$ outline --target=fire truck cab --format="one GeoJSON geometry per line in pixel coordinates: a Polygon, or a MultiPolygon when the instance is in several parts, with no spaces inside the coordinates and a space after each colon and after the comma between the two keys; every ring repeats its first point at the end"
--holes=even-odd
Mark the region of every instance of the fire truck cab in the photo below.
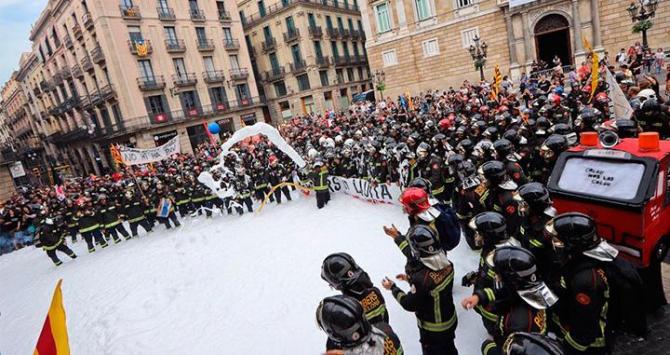
{"type": "Polygon", "coordinates": [[[642,269],[658,269],[657,282],[660,282],[660,263],[666,255],[670,241],[670,141],[660,141],[657,132],[641,133],[639,137],[619,140],[616,136],[600,137],[594,132],[585,132],[580,137],[579,145],[561,154],[554,167],[548,185],[555,207],[559,213],[575,211],[589,215],[596,221],[599,235],[620,251],[620,255],[642,269]]]}

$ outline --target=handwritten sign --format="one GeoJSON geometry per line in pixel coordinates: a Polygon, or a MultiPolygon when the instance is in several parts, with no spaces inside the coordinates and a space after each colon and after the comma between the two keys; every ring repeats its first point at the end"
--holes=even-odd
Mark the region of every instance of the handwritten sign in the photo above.
{"type": "Polygon", "coordinates": [[[559,188],[568,191],[583,194],[602,197],[610,199],[627,200],[633,199],[637,194],[645,169],[643,164],[626,161],[609,161],[589,159],[573,158],[567,161],[558,183],[559,188]]]}
{"type": "Polygon", "coordinates": [[[352,178],[347,178],[335,176],[330,176],[328,179],[330,183],[330,192],[334,193],[339,192],[349,195],[355,198],[363,200],[371,203],[398,204],[401,191],[400,186],[393,184],[373,184],[367,180],[352,178]]]}
{"type": "Polygon", "coordinates": [[[164,144],[156,148],[144,149],[138,149],[121,146],[119,149],[125,165],[131,165],[146,164],[166,159],[174,154],[178,154],[180,151],[179,136],[177,135],[164,144]]]}

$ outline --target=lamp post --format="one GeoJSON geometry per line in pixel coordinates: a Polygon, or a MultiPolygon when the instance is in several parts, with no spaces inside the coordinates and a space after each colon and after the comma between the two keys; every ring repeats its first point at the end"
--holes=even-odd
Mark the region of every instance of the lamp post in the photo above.
{"type": "Polygon", "coordinates": [[[658,5],[658,0],[638,0],[639,6],[633,1],[630,5],[627,9],[631,17],[632,22],[636,25],[633,26],[633,32],[642,32],[643,42],[642,44],[645,51],[648,47],[647,34],[647,30],[650,29],[653,23],[649,19],[654,17],[656,9],[658,5]]]}
{"type": "Polygon", "coordinates": [[[376,89],[380,91],[381,98],[382,102],[384,99],[383,92],[385,89],[385,73],[382,69],[382,71],[376,70],[374,76],[376,89]]]}
{"type": "Polygon", "coordinates": [[[480,44],[480,39],[478,35],[477,35],[472,39],[475,44],[471,44],[468,50],[474,62],[475,69],[480,71],[480,80],[484,82],[484,75],[483,68],[486,62],[487,52],[488,45],[482,40],[480,44]]]}

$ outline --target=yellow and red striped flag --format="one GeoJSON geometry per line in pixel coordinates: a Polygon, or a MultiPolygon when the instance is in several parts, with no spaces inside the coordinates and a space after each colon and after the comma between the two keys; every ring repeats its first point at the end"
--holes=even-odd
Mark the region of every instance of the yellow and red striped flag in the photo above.
{"type": "Polygon", "coordinates": [[[113,160],[119,167],[124,165],[123,157],[122,156],[119,149],[117,145],[112,144],[111,146],[110,144],[110,152],[113,160]]]}
{"type": "Polygon", "coordinates": [[[500,91],[500,85],[502,82],[502,76],[500,70],[499,65],[496,64],[494,70],[494,79],[492,87],[492,93],[495,97],[494,100],[498,101],[498,95],[500,91]]]}
{"type": "Polygon", "coordinates": [[[65,311],[63,306],[61,286],[62,280],[60,278],[56,286],[48,313],[40,335],[37,342],[33,355],[68,355],[70,354],[65,311]]]}

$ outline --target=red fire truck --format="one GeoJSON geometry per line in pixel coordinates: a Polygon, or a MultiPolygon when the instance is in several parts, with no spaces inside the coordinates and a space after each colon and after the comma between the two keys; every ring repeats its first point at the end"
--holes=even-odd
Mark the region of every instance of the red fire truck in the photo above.
{"type": "Polygon", "coordinates": [[[660,141],[658,132],[641,133],[639,137],[619,140],[612,131],[600,136],[594,132],[587,132],[580,135],[580,144],[561,155],[556,162],[548,186],[558,213],[573,211],[584,213],[593,217],[597,224],[599,235],[620,251],[620,255],[639,267],[643,278],[654,293],[662,290],[660,271],[660,263],[666,255],[670,241],[670,141],[660,141]]]}

